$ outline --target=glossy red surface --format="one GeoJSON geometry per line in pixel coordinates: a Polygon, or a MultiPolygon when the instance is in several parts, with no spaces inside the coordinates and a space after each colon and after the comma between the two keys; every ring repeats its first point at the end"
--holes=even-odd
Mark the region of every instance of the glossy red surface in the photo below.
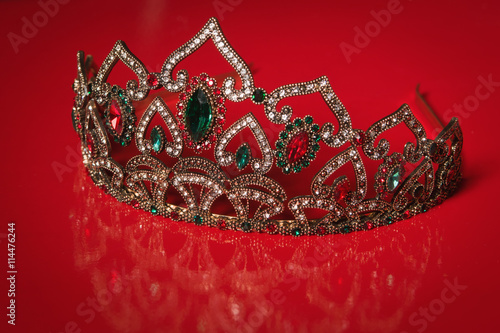
{"type": "MultiPolygon", "coordinates": [[[[40,3],[32,1],[4,1],[0,3],[2,93],[2,220],[0,232],[2,277],[7,275],[7,222],[16,221],[16,327],[7,324],[8,286],[5,277],[0,284],[1,332],[371,332],[497,332],[499,285],[499,224],[495,216],[500,163],[497,145],[500,93],[500,48],[498,43],[500,6],[494,1],[400,1],[329,2],[323,1],[303,3],[235,0],[192,2],[154,1],[133,2],[73,1],[48,8],[44,17],[40,3]],[[316,238],[298,238],[219,231],[151,216],[114,200],[94,187],[80,165],[78,138],[71,126],[72,83],[76,73],[76,50],[85,50],[101,62],[119,38],[153,71],[158,71],[167,55],[195,34],[210,16],[218,16],[227,38],[246,62],[254,64],[256,85],[271,90],[284,84],[309,80],[325,74],[351,114],[356,128],[364,129],[406,102],[412,103],[417,82],[441,118],[459,117],[464,134],[464,182],[456,195],[425,214],[372,231],[316,238]],[[347,44],[359,46],[347,58],[342,50],[347,44]],[[358,29],[367,29],[372,37],[356,37],[358,29]],[[35,21],[40,27],[22,28],[35,21]],[[379,13],[391,9],[391,16],[379,13]],[[384,25],[375,24],[376,15],[384,25]]],[[[211,48],[206,62],[199,55],[193,67],[200,72],[221,59],[211,48]]]]}

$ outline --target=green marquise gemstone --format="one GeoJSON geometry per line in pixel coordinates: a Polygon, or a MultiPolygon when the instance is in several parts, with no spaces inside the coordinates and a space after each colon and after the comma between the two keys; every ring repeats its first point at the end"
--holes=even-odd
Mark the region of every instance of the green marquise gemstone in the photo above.
{"type": "Polygon", "coordinates": [[[236,164],[239,170],[243,169],[247,166],[250,159],[250,151],[247,145],[241,145],[237,151],[236,154],[236,164]]]}
{"type": "Polygon", "coordinates": [[[185,117],[186,126],[193,141],[198,142],[204,137],[210,127],[212,119],[212,109],[209,101],[205,92],[201,89],[196,89],[190,98],[187,104],[184,115],[185,117]]]}
{"type": "Polygon", "coordinates": [[[158,153],[161,151],[163,140],[162,141],[162,136],[159,129],[155,127],[151,132],[151,141],[153,150],[157,153],[158,153]]]}
{"type": "Polygon", "coordinates": [[[399,168],[395,168],[391,173],[388,178],[387,181],[387,188],[391,191],[395,190],[398,185],[399,185],[401,178],[401,173],[399,168]]]}

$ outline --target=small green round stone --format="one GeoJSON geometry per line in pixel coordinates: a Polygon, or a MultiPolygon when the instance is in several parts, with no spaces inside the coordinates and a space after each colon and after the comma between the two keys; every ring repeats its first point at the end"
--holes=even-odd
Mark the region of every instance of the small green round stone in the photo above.
{"type": "Polygon", "coordinates": [[[275,155],[278,159],[279,158],[283,157],[283,152],[281,151],[277,151],[275,155]]]}
{"type": "Polygon", "coordinates": [[[283,132],[280,133],[280,137],[281,139],[285,139],[289,136],[288,135],[287,133],[283,131],[283,132]]]}
{"type": "Polygon", "coordinates": [[[311,160],[315,158],[315,154],[316,153],[312,152],[310,154],[309,152],[309,157],[311,160]]]}
{"type": "Polygon", "coordinates": [[[265,100],[266,94],[266,92],[262,89],[255,89],[252,95],[252,100],[257,103],[261,103],[265,100]]]}
{"type": "Polygon", "coordinates": [[[304,120],[307,124],[311,124],[313,122],[313,118],[310,116],[306,116],[304,120]]]}
{"type": "Polygon", "coordinates": [[[348,226],[344,226],[341,231],[342,233],[346,234],[351,232],[351,228],[348,226]]]}
{"type": "Polygon", "coordinates": [[[155,216],[158,212],[158,210],[156,206],[152,205],[150,209],[152,214],[155,214],[155,216]]]}
{"type": "Polygon", "coordinates": [[[123,92],[121,89],[118,93],[119,96],[122,97],[123,97],[123,92]]]}
{"type": "Polygon", "coordinates": [[[283,148],[284,147],[284,143],[281,141],[277,141],[276,144],[276,148],[279,149],[283,148]]]}
{"type": "Polygon", "coordinates": [[[313,151],[318,151],[320,147],[318,144],[314,144],[312,147],[313,151]]]}
{"type": "Polygon", "coordinates": [[[125,141],[121,141],[121,145],[124,146],[126,145],[126,142],[125,141]]]}
{"type": "Polygon", "coordinates": [[[296,165],[295,167],[294,165],[294,171],[295,173],[299,173],[301,170],[302,169],[300,165],[296,165]]]}
{"type": "Polygon", "coordinates": [[[125,108],[128,113],[132,113],[130,112],[132,111],[130,106],[128,105],[127,104],[126,108],[125,108]]]}
{"type": "Polygon", "coordinates": [[[318,135],[313,135],[313,139],[315,142],[319,142],[321,139],[322,138],[318,135]]]}
{"type": "Polygon", "coordinates": [[[309,160],[305,160],[302,162],[302,166],[304,167],[308,167],[310,164],[309,160]]]}
{"type": "Polygon", "coordinates": [[[301,229],[299,228],[295,228],[291,230],[292,234],[292,235],[296,237],[301,235],[301,229]]]}
{"type": "Polygon", "coordinates": [[[287,164],[286,163],[284,160],[278,160],[277,165],[282,168],[283,167],[287,164]]]}
{"type": "Polygon", "coordinates": [[[197,225],[201,225],[203,222],[203,218],[199,215],[195,215],[193,218],[193,222],[197,225]]]}
{"type": "Polygon", "coordinates": [[[292,124],[287,124],[286,127],[286,131],[288,132],[292,131],[294,127],[293,126],[292,124]]]}
{"type": "Polygon", "coordinates": [[[318,124],[314,124],[312,127],[312,129],[314,132],[318,132],[319,130],[319,125],[318,124]]]}
{"type": "Polygon", "coordinates": [[[251,229],[251,224],[248,222],[243,222],[241,225],[241,229],[246,232],[250,231],[251,229]]]}
{"type": "Polygon", "coordinates": [[[294,121],[294,125],[297,127],[301,126],[302,124],[302,119],[298,118],[297,117],[294,121]]]}

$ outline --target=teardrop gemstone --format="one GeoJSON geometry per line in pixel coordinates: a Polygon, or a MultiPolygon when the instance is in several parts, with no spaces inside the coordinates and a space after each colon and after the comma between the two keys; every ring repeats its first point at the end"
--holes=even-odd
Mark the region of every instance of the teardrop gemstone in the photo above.
{"type": "Polygon", "coordinates": [[[187,104],[184,115],[187,129],[192,139],[195,143],[200,141],[205,135],[210,127],[212,119],[212,109],[209,101],[205,93],[202,89],[197,89],[191,96],[187,104]]]}
{"type": "Polygon", "coordinates": [[[123,127],[122,115],[122,111],[120,107],[116,101],[112,100],[110,107],[110,123],[112,127],[117,133],[118,137],[121,134],[123,127]]]}
{"type": "Polygon", "coordinates": [[[151,134],[151,141],[153,150],[157,153],[159,153],[162,147],[162,137],[159,130],[156,127],[152,129],[151,134]]]}
{"type": "Polygon", "coordinates": [[[392,170],[392,171],[389,175],[388,179],[387,180],[387,188],[391,191],[395,190],[398,185],[399,185],[401,178],[401,173],[400,168],[396,168],[392,170]]]}
{"type": "Polygon", "coordinates": [[[237,150],[236,155],[236,164],[239,170],[240,170],[244,169],[247,165],[249,161],[250,157],[250,152],[247,145],[243,145],[237,150]]]}
{"type": "Polygon", "coordinates": [[[290,163],[294,163],[300,160],[306,153],[308,148],[309,141],[308,132],[300,132],[291,138],[286,148],[286,152],[288,159],[290,163]]]}

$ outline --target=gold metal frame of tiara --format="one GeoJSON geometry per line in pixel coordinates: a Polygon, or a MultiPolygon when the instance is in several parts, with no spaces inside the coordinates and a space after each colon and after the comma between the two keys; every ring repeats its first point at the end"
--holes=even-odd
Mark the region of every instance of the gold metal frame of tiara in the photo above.
{"type": "Polygon", "coordinates": [[[390,115],[373,124],[365,131],[353,129],[350,116],[324,76],[311,81],[282,86],[269,93],[256,86],[249,67],[227,42],[215,18],[211,18],[199,32],[166,59],[159,73],[149,72],[141,61],[129,51],[124,42],[118,41],[98,70],[94,67],[92,57],[77,52],[78,74],[73,86],[76,95],[72,115],[74,127],[80,138],[84,164],[95,184],[120,201],[156,215],[217,228],[286,235],[321,235],[371,229],[408,218],[439,204],[455,190],[461,178],[462,132],[455,117],[434,140],[427,138],[425,130],[406,104],[390,115]],[[173,70],[179,62],[193,53],[208,40],[212,40],[219,52],[234,69],[241,87],[236,89],[236,79],[228,75],[220,85],[206,73],[191,77],[186,70],[179,70],[173,79],[173,70]],[[285,177],[295,177],[314,161],[322,146],[322,152],[332,148],[345,148],[325,164],[312,178],[305,194],[288,199],[284,185],[266,175],[274,166],[281,169],[285,177]],[[292,97],[319,92],[339,124],[337,131],[332,123],[315,124],[312,116],[293,117],[293,108],[287,105],[278,110],[277,103],[292,97]],[[277,140],[271,143],[256,117],[251,113],[243,114],[234,124],[226,124],[226,104],[242,102],[247,99],[262,106],[268,121],[282,127],[277,140]],[[406,142],[403,152],[389,153],[389,141],[383,138],[375,142],[385,131],[403,123],[414,134],[417,143],[406,142]],[[124,88],[107,82],[108,75],[120,60],[136,74],[137,80],[130,80],[124,88]],[[138,120],[136,114],[137,101],[145,100],[151,90],[162,89],[177,99],[176,110],[172,112],[160,95],[154,98],[138,120]],[[123,150],[135,151],[131,145],[133,139],[140,153],[122,165],[113,158],[111,140],[121,145],[123,150]],[[371,181],[377,194],[370,198],[366,197],[369,183],[361,154],[380,163],[371,181]],[[249,129],[258,144],[251,148],[248,142],[241,142],[235,151],[227,151],[228,144],[245,128],[249,129]],[[234,209],[234,215],[215,214],[211,209],[216,199],[225,199],[234,209]],[[351,164],[355,175],[353,179],[335,172],[345,164],[351,164]],[[173,188],[184,202],[180,204],[170,203],[166,191],[173,188]],[[324,210],[324,217],[307,218],[306,209],[324,210]],[[288,208],[295,219],[275,219],[288,208]],[[156,126],[149,125],[157,112],[164,122],[156,126]],[[213,150],[213,159],[198,156],[204,150],[213,150]],[[228,166],[238,170],[238,175],[231,177],[225,170],[228,166]],[[335,180],[326,184],[333,174],[335,180]],[[169,157],[161,159],[160,153],[169,157]]]}

